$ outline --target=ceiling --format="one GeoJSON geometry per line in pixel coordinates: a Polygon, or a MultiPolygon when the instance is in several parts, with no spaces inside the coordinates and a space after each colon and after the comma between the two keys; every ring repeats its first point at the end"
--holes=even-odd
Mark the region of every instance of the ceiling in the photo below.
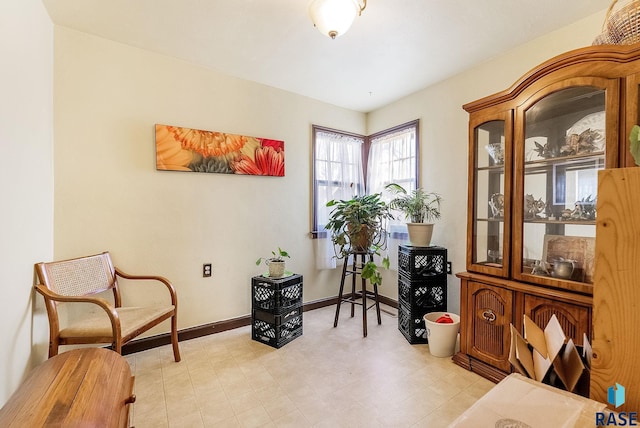
{"type": "Polygon", "coordinates": [[[194,63],[234,76],[285,90],[356,111],[369,112],[496,56],[511,48],[607,8],[611,0],[371,0],[348,32],[334,40],[320,34],[313,26],[307,14],[307,0],[42,0],[54,23],[63,26],[194,63]]]}

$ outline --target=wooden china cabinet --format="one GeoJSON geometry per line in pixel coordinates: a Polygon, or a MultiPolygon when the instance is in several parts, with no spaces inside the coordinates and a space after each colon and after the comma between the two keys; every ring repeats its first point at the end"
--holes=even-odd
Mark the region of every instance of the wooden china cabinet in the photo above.
{"type": "Polygon", "coordinates": [[[497,382],[512,370],[509,362],[510,322],[522,333],[523,313],[527,315],[543,328],[554,313],[568,335],[577,345],[582,345],[584,333],[591,340],[596,221],[597,180],[598,170],[633,165],[627,137],[632,126],[639,122],[640,68],[640,45],[624,46],[607,45],[582,48],[558,56],[533,69],[507,90],[462,106],[469,114],[469,175],[468,226],[466,272],[457,274],[461,281],[461,335],[460,352],[454,356],[455,363],[497,382]]]}

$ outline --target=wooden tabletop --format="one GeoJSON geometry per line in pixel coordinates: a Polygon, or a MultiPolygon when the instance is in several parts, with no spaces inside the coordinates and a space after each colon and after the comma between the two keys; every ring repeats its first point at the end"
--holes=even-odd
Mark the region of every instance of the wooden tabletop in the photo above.
{"type": "Polygon", "coordinates": [[[12,396],[0,411],[0,427],[122,427],[128,425],[128,404],[136,400],[132,394],[133,380],[128,362],[116,352],[102,348],[82,348],[62,353],[46,361],[34,369],[27,379],[12,396]]]}

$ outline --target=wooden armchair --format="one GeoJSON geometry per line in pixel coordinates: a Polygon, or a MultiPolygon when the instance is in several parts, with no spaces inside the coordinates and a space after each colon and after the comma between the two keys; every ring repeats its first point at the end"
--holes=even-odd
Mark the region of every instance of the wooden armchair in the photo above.
{"type": "Polygon", "coordinates": [[[57,355],[59,345],[111,343],[114,351],[121,353],[122,345],[166,319],[171,318],[171,339],[175,361],[180,362],[177,329],[177,296],[174,288],[168,280],[159,276],[142,276],[126,274],[113,266],[109,253],[105,252],[101,254],[61,261],[45,263],[37,263],[35,267],[39,281],[35,288],[44,298],[50,325],[49,357],[57,355]],[[122,306],[122,300],[117,278],[119,277],[129,280],[149,280],[158,281],[167,287],[170,297],[170,304],[145,307],[130,307],[122,306]],[[81,302],[97,305],[100,309],[79,320],[71,321],[61,329],[58,311],[59,303],[81,302]],[[112,289],[114,300],[113,304],[106,299],[95,295],[112,289]]]}

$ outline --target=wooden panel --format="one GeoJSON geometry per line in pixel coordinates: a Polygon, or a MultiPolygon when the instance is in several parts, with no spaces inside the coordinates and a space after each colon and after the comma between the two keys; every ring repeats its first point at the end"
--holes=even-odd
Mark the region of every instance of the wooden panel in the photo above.
{"type": "Polygon", "coordinates": [[[470,314],[469,327],[466,338],[469,342],[467,348],[470,355],[493,365],[497,368],[504,371],[510,371],[510,364],[508,360],[510,337],[509,325],[512,321],[513,309],[513,293],[509,290],[480,283],[470,283],[468,293],[468,309],[470,314]]]}
{"type": "MultiPolygon", "coordinates": [[[[596,257],[593,315],[594,319],[593,362],[591,376],[591,398],[607,403],[607,389],[617,383],[630,388],[636,388],[640,383],[640,372],[637,368],[637,362],[640,355],[640,342],[637,335],[640,330],[640,312],[637,307],[640,300],[640,184],[640,168],[626,168],[601,171],[599,175],[596,257]]],[[[626,394],[626,403],[615,411],[637,411],[640,407],[640,393],[626,394]]]]}
{"type": "Polygon", "coordinates": [[[544,329],[553,315],[557,315],[556,316],[565,333],[567,338],[571,338],[576,345],[582,345],[584,334],[591,340],[591,322],[590,309],[586,307],[564,303],[541,297],[529,295],[525,295],[524,302],[524,313],[528,315],[538,326],[544,329]]]}

